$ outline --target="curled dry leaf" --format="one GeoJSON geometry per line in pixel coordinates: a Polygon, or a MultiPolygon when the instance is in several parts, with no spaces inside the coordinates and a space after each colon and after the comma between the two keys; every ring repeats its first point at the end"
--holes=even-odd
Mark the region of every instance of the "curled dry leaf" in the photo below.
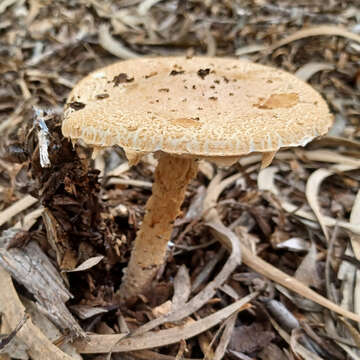
{"type": "Polygon", "coordinates": [[[110,33],[109,28],[107,25],[104,24],[100,26],[99,31],[99,43],[104,49],[108,51],[112,54],[120,58],[125,59],[135,58],[139,56],[139,55],[125,47],[125,46],[118,41],[113,38],[110,33]]]}
{"type": "Polygon", "coordinates": [[[306,64],[297,70],[295,74],[297,77],[304,81],[308,81],[313,75],[320,71],[329,70],[333,70],[335,65],[328,63],[311,62],[306,64]]]}

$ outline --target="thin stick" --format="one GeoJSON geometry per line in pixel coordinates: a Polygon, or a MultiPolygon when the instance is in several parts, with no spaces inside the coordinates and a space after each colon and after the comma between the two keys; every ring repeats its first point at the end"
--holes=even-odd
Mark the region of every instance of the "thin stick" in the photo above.
{"type": "Polygon", "coordinates": [[[39,200],[30,195],[28,195],[23,198],[17,201],[1,212],[0,213],[0,226],[1,226],[8,221],[13,217],[18,214],[20,213],[34,204],[39,200]]]}

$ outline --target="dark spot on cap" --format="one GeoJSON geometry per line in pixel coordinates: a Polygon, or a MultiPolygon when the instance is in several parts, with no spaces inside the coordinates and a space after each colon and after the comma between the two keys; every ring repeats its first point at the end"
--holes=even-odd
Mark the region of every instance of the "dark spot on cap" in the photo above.
{"type": "Polygon", "coordinates": [[[215,89],[215,86],[213,85],[210,86],[211,89],[215,89]]]}
{"type": "Polygon", "coordinates": [[[196,85],[193,85],[192,88],[193,89],[195,90],[196,89],[196,85]]]}
{"type": "Polygon", "coordinates": [[[209,75],[210,71],[210,68],[205,68],[207,69],[199,69],[197,73],[200,78],[203,79],[208,75],[209,75]]]}
{"type": "Polygon", "coordinates": [[[147,79],[148,79],[152,77],[157,75],[159,73],[155,72],[151,72],[150,74],[144,76],[146,80],[147,79]]]}
{"type": "Polygon", "coordinates": [[[174,70],[172,70],[169,75],[172,76],[174,76],[184,74],[185,71],[181,71],[180,69],[180,71],[174,70]]]}
{"type": "Polygon", "coordinates": [[[226,76],[223,76],[223,78],[226,84],[227,82],[228,84],[229,80],[226,76]]]}
{"type": "Polygon", "coordinates": [[[127,74],[125,73],[121,73],[115,76],[114,77],[112,81],[114,83],[114,87],[116,87],[120,85],[122,83],[128,83],[134,81],[134,78],[129,78],[127,74]]]}
{"type": "Polygon", "coordinates": [[[69,105],[71,108],[77,111],[82,109],[87,105],[81,102],[75,101],[73,103],[72,101],[69,105]]]}
{"type": "Polygon", "coordinates": [[[220,84],[220,81],[218,80],[214,80],[214,83],[219,84],[220,84]]]}
{"type": "Polygon", "coordinates": [[[230,92],[229,95],[230,96],[234,96],[234,93],[230,92]]]}
{"type": "Polygon", "coordinates": [[[99,100],[104,99],[109,97],[109,94],[103,93],[104,94],[99,94],[95,96],[97,100],[98,99],[99,100]]]}
{"type": "Polygon", "coordinates": [[[160,92],[168,92],[171,90],[168,88],[162,88],[157,90],[160,92]]]}
{"type": "Polygon", "coordinates": [[[215,101],[219,98],[212,96],[208,98],[210,99],[208,100],[212,100],[215,101]]]}

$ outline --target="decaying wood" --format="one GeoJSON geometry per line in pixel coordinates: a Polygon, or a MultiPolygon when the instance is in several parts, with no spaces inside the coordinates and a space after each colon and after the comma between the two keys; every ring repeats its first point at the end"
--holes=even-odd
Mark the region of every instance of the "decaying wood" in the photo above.
{"type": "MultiPolygon", "coordinates": [[[[32,322],[30,318],[16,336],[27,346],[27,352],[33,359],[40,360],[74,360],[63,352],[49,341],[43,333],[32,322]]],[[[0,310],[11,328],[15,328],[24,315],[25,309],[20,301],[12,283],[10,275],[0,266],[0,287],[2,290],[0,306],[0,310]]]]}
{"type": "Polygon", "coordinates": [[[74,336],[86,337],[84,332],[68,310],[65,304],[72,296],[64,286],[63,281],[58,272],[36,242],[31,241],[25,247],[6,249],[10,240],[15,233],[14,231],[8,231],[0,237],[0,265],[4,267],[20,284],[24,285],[29,292],[33,294],[37,302],[38,307],[53,321],[64,331],[69,331],[74,336]]]}

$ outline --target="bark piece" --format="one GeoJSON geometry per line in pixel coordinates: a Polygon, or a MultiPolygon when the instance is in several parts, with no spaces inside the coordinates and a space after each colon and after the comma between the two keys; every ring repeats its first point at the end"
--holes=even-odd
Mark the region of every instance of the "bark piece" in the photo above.
{"type": "Polygon", "coordinates": [[[36,242],[31,241],[24,248],[12,248],[7,251],[7,246],[15,232],[13,230],[4,232],[4,235],[0,239],[0,265],[4,267],[7,271],[35,297],[38,308],[52,320],[62,331],[69,330],[72,335],[78,337],[86,337],[84,332],[67,308],[65,304],[72,296],[68,290],[64,286],[63,281],[59,274],[48,258],[36,242]]]}

